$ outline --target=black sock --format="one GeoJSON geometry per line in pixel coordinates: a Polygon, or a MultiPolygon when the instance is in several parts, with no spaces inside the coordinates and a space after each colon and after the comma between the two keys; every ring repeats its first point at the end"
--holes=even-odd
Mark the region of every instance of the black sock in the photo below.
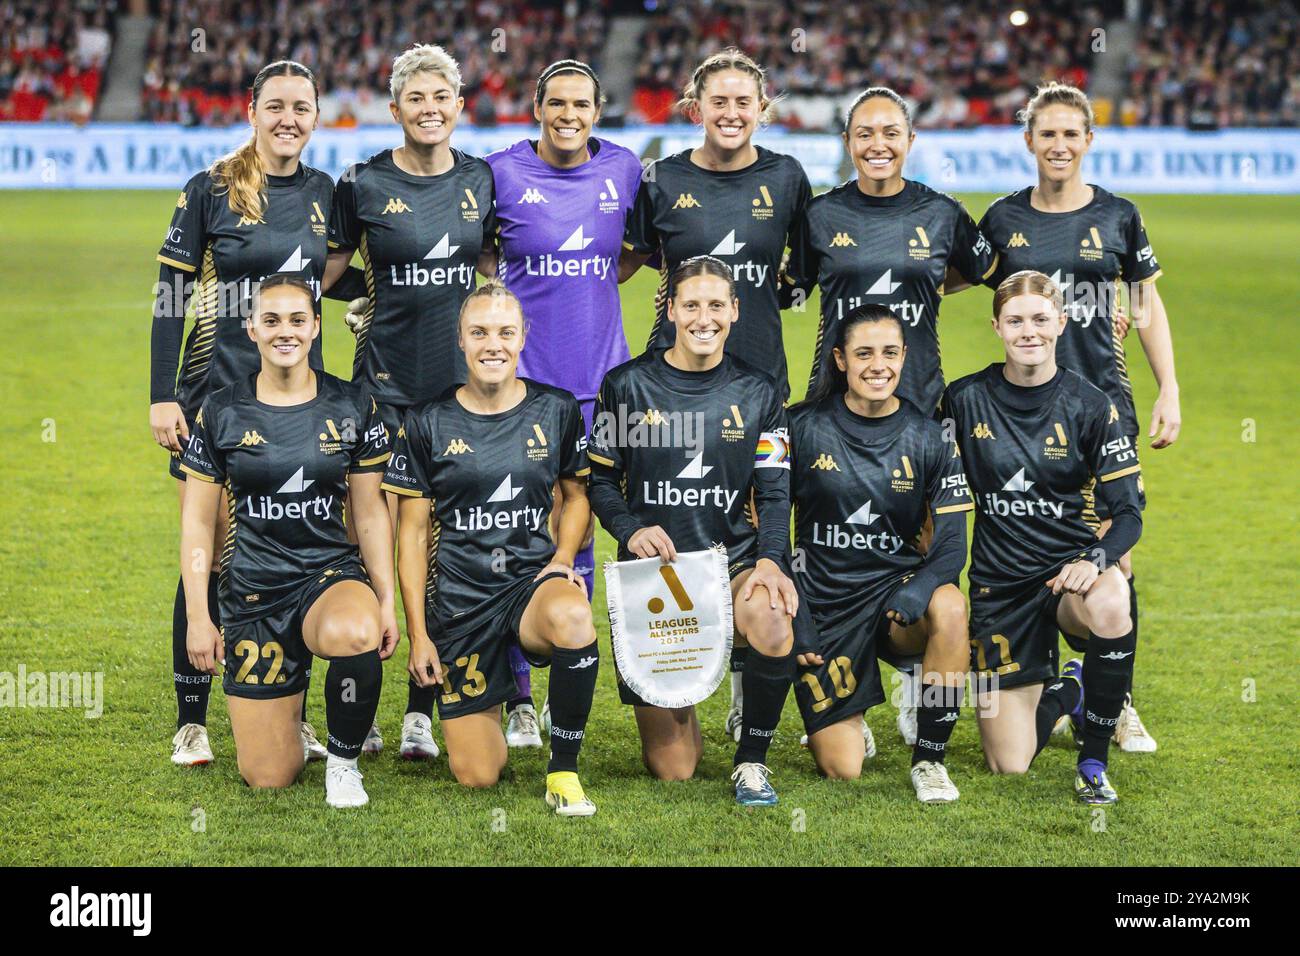
{"type": "MultiPolygon", "coordinates": [[[[1139,620],[1138,605],[1138,598],[1135,586],[1135,576],[1130,576],[1128,580],[1130,591],[1130,618],[1132,623],[1134,644],[1137,640],[1139,620]]],[[[1131,698],[1133,690],[1133,677],[1130,673],[1128,692],[1131,698]]]]}
{"type": "Polygon", "coordinates": [[[505,711],[507,716],[522,705],[534,706],[533,698],[529,695],[514,697],[505,704],[505,711]]]}
{"type": "Polygon", "coordinates": [[[1074,711],[1078,705],[1081,692],[1078,682],[1068,678],[1059,678],[1047,685],[1040,698],[1035,714],[1036,738],[1035,758],[1047,744],[1057,722],[1061,717],[1074,711]]]}
{"type": "Polygon", "coordinates": [[[331,755],[352,760],[358,756],[376,716],[382,682],[382,665],[377,648],[357,655],[330,659],[325,686],[325,695],[328,738],[327,749],[331,755]]]}
{"type": "Polygon", "coordinates": [[[730,673],[743,672],[747,660],[751,649],[747,646],[742,646],[733,644],[733,646],[730,657],[730,673]]]}
{"type": "Polygon", "coordinates": [[[1136,644],[1134,631],[1130,630],[1126,635],[1112,639],[1098,638],[1095,633],[1090,633],[1083,664],[1084,703],[1082,728],[1083,742],[1078,761],[1094,760],[1106,765],[1109,743],[1114,733],[1132,677],[1136,644]]]}
{"type": "MultiPolygon", "coordinates": [[[[173,680],[177,706],[177,729],[189,723],[205,725],[212,676],[195,669],[190,663],[186,649],[187,619],[183,582],[178,580],[173,612],[173,680]]],[[[219,625],[219,612],[216,601],[217,574],[209,574],[209,604],[211,619],[219,625]]]]}
{"type": "Polygon", "coordinates": [[[576,649],[555,647],[552,653],[549,697],[551,720],[550,741],[551,753],[547,772],[577,771],[579,754],[592,704],[598,671],[598,643],[594,642],[584,648],[576,649]]]}
{"type": "Polygon", "coordinates": [[[412,679],[408,679],[408,700],[406,714],[416,713],[428,717],[431,721],[435,702],[436,685],[431,685],[427,687],[421,687],[412,679]]]}
{"type": "Polygon", "coordinates": [[[922,686],[917,713],[917,741],[913,749],[912,766],[922,761],[944,762],[947,744],[958,719],[965,686],[947,687],[935,684],[922,686]]]}
{"type": "Polygon", "coordinates": [[[742,734],[734,759],[734,765],[748,762],[763,763],[780,719],[784,704],[795,675],[796,666],[793,652],[780,657],[771,657],[755,652],[746,656],[742,673],[742,734]]]}

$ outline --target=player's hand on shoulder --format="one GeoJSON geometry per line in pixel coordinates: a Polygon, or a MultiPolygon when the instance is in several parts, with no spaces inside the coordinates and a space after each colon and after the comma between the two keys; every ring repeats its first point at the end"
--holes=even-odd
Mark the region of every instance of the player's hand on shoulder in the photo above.
{"type": "Polygon", "coordinates": [[[1047,586],[1051,587],[1054,594],[1067,593],[1086,594],[1096,582],[1101,573],[1097,565],[1087,559],[1080,559],[1064,566],[1053,579],[1047,582],[1047,586]]]}
{"type": "Polygon", "coordinates": [[[427,687],[442,683],[445,677],[445,673],[434,644],[427,636],[413,633],[409,634],[410,646],[408,661],[408,672],[419,687],[427,687]]]}
{"type": "Polygon", "coordinates": [[[359,297],[350,301],[347,305],[344,319],[350,330],[355,334],[359,334],[366,324],[366,314],[371,305],[371,300],[367,297],[359,297]]]}
{"type": "Polygon", "coordinates": [[[186,645],[187,655],[192,666],[199,671],[215,676],[217,672],[216,663],[224,664],[224,642],[219,630],[207,616],[198,621],[190,620],[187,627],[186,645]]]}
{"type": "Polygon", "coordinates": [[[792,618],[797,611],[798,597],[793,583],[784,573],[777,563],[767,558],[760,558],[748,579],[742,595],[742,600],[748,601],[758,586],[767,589],[771,609],[781,609],[792,618]]]}
{"type": "Polygon", "coordinates": [[[648,558],[657,556],[666,561],[674,561],[677,557],[677,553],[671,539],[661,526],[656,525],[639,529],[631,535],[628,541],[628,550],[639,558],[648,558]]]}
{"type": "Polygon", "coordinates": [[[174,402],[151,403],[149,415],[151,431],[156,442],[163,447],[175,452],[182,452],[189,437],[188,427],[182,410],[179,404],[174,402]]]}

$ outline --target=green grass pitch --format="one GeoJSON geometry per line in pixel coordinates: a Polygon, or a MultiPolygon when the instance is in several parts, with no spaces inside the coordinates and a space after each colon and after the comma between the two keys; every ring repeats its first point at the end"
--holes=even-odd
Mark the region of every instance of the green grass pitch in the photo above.
{"type": "MultiPolygon", "coordinates": [[[[642,769],[632,712],[617,703],[603,612],[597,616],[605,660],[583,757],[583,777],[601,812],[590,820],[556,820],[542,805],[544,756],[513,753],[507,778],[493,791],[464,792],[451,779],[444,756],[433,766],[403,764],[393,754],[405,698],[404,645],[387,667],[380,717],[389,750],[362,763],[372,804],[360,812],[331,812],[323,802],[323,764],[309,765],[299,785],[278,793],[251,793],[239,783],[223,699],[214,692],[209,718],[216,763],[183,771],[167,761],[175,713],[168,647],[178,534],[176,491],[147,429],[147,371],[153,258],[175,195],[172,191],[0,193],[4,345],[0,360],[0,671],[103,671],[104,710],[97,720],[70,709],[0,708],[0,864],[807,864],[1246,864],[1297,864],[1297,657],[1296,396],[1300,197],[1143,197],[1139,202],[1166,276],[1159,283],[1173,325],[1182,393],[1184,436],[1171,450],[1142,453],[1150,505],[1136,564],[1143,611],[1136,683],[1141,712],[1161,747],[1154,755],[1115,755],[1111,769],[1124,801],[1099,817],[1071,799],[1073,751],[1058,737],[1025,777],[997,778],[985,770],[970,710],[957,727],[948,762],[963,797],[953,806],[923,807],[914,800],[891,704],[868,713],[881,750],[856,783],[825,783],[797,742],[802,731],[791,699],[769,759],[782,803],[766,811],[736,808],[727,779],[733,746],[723,733],[726,685],[700,708],[707,750],[696,780],[675,784],[652,782],[642,769]]],[[[982,288],[951,297],[941,319],[944,366],[950,380],[1000,357],[986,318],[990,293],[982,288]]],[[[645,271],[623,289],[629,341],[639,351],[650,323],[654,277],[645,271]]],[[[816,310],[786,315],[786,340],[797,391],[808,366],[816,310]]],[[[329,368],[347,376],[352,350],[338,303],[328,303],[324,336],[329,368]]],[[[1127,341],[1140,418],[1150,414],[1154,386],[1135,335],[1127,341]]],[[[318,679],[309,706],[318,728],[325,723],[318,679]]],[[[977,219],[991,196],[963,197],[977,219]]],[[[533,679],[538,700],[545,693],[545,671],[533,679]]]]}

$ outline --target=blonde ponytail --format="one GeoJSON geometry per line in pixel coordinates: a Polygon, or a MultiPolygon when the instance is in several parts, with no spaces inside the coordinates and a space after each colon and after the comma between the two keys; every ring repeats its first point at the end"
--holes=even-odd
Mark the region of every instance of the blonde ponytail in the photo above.
{"type": "Polygon", "coordinates": [[[252,222],[260,222],[265,208],[266,174],[260,157],[256,149],[255,135],[234,151],[216,160],[210,168],[210,175],[218,195],[225,194],[231,211],[252,222]]]}

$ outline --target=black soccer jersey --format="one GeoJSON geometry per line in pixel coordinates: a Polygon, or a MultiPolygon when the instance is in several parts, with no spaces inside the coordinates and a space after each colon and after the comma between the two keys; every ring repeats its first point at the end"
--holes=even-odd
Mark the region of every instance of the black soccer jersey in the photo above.
{"type": "Polygon", "coordinates": [[[1138,429],[1122,340],[1115,335],[1113,320],[1117,284],[1154,281],[1161,273],[1140,216],[1134,204],[1093,184],[1093,200],[1080,209],[1062,213],[1045,212],[1032,208],[1030,187],[996,200],[985,213],[979,228],[1000,253],[998,265],[987,281],[992,288],[1016,271],[1035,270],[1048,275],[1061,288],[1070,322],[1056,343],[1057,363],[1072,369],[1103,390],[1119,410],[1126,434],[1137,437],[1138,429]]]}
{"type": "Polygon", "coordinates": [[[387,433],[376,414],[375,402],[356,384],[343,381],[327,373],[317,372],[317,397],[295,406],[272,406],[256,400],[256,373],[216,391],[203,402],[180,466],[190,476],[227,485],[230,525],[222,556],[221,614],[224,623],[252,620],[269,614],[296,598],[302,586],[314,576],[359,552],[348,540],[346,528],[347,474],[382,470],[390,455],[387,433]]]}
{"type": "Polygon", "coordinates": [[[1091,484],[1115,513],[1121,510],[1138,515],[1139,466],[1133,439],[1125,433],[1117,407],[1096,387],[1071,370],[1061,369],[1051,382],[1031,388],[1019,388],[1006,381],[1001,362],[954,382],[944,395],[943,416],[953,421],[969,485],[977,506],[969,579],[974,586],[1003,587],[1049,580],[1062,565],[1082,557],[1090,558],[1098,540],[1086,518],[1091,518],[1091,484]]]}
{"type": "MultiPolygon", "coordinates": [[[[328,174],[301,164],[291,177],[268,176],[262,220],[252,221],[231,210],[225,192],[217,193],[208,170],[194,175],[179,196],[166,237],[156,259],[196,277],[191,301],[196,319],[185,345],[177,380],[177,400],[191,416],[207,395],[260,369],[258,350],[245,331],[256,283],[275,273],[300,273],[316,293],[318,311],[327,253],[326,234],[334,186],[328,174]]],[[[320,336],[312,343],[309,360],[313,368],[323,369],[320,336]]]]}
{"type": "Polygon", "coordinates": [[[330,248],[360,250],[371,301],[370,323],[358,339],[352,378],[364,382],[378,402],[405,406],[439,397],[452,383],[465,381],[464,357],[457,345],[457,321],[461,305],[475,286],[475,268],[480,253],[496,231],[492,174],[486,162],[453,149],[454,166],[438,176],[419,176],[403,172],[392,159],[392,150],[385,150],[344,172],[336,186],[329,241],[330,248]]]}
{"type": "Polygon", "coordinates": [[[662,252],[661,280],[656,299],[656,318],[646,350],[672,346],[676,331],[667,318],[667,275],[685,259],[708,254],[719,258],[731,267],[736,284],[740,318],[726,344],[727,352],[758,368],[771,369],[786,398],[789,390],[778,297],[779,270],[792,228],[811,198],[811,187],[801,164],[792,157],[757,146],[758,161],[738,171],[709,171],[690,161],[690,149],[658,161],[645,172],[627,228],[624,244],[638,253],[662,252]]]}
{"type": "Polygon", "coordinates": [[[641,527],[661,525],[679,552],[700,550],[721,542],[727,547],[731,566],[751,564],[761,556],[778,560],[789,546],[788,429],[779,386],[770,376],[728,355],[709,372],[687,372],[668,365],[662,349],[649,351],[608,372],[597,400],[592,432],[593,506],[607,531],[618,541],[620,561],[633,557],[626,546],[631,534],[641,527]],[[765,541],[749,519],[751,488],[754,492],[765,541]],[[600,505],[611,488],[620,502],[615,514],[600,505]]]}
{"type": "Polygon", "coordinates": [[[865,419],[850,411],[838,393],[812,405],[800,404],[790,412],[791,454],[791,488],[794,505],[796,553],[803,557],[802,589],[813,605],[818,624],[831,629],[851,623],[864,595],[922,566],[926,559],[913,545],[927,517],[969,511],[974,507],[955,445],[944,439],[942,426],[904,401],[896,413],[881,419],[865,419]]]}
{"type": "Polygon", "coordinates": [[[937,407],[944,388],[937,324],[946,273],[950,266],[973,284],[980,284],[994,266],[995,252],[957,199],[909,180],[898,194],[886,197],[867,196],[854,179],[814,198],[796,226],[786,280],[804,289],[820,286],[820,320],[810,384],[812,389],[834,340],[838,322],[850,311],[866,303],[886,304],[902,321],[908,352],[897,394],[929,415],[937,407]]]}
{"type": "Polygon", "coordinates": [[[409,409],[385,476],[384,488],[403,495],[433,498],[435,529],[427,612],[445,623],[485,605],[523,576],[532,577],[548,563],[556,550],[548,528],[556,479],[588,475],[586,431],[577,400],[568,392],[526,379],[526,396],[518,406],[501,413],[481,414],[469,411],[452,395],[409,409]]]}

